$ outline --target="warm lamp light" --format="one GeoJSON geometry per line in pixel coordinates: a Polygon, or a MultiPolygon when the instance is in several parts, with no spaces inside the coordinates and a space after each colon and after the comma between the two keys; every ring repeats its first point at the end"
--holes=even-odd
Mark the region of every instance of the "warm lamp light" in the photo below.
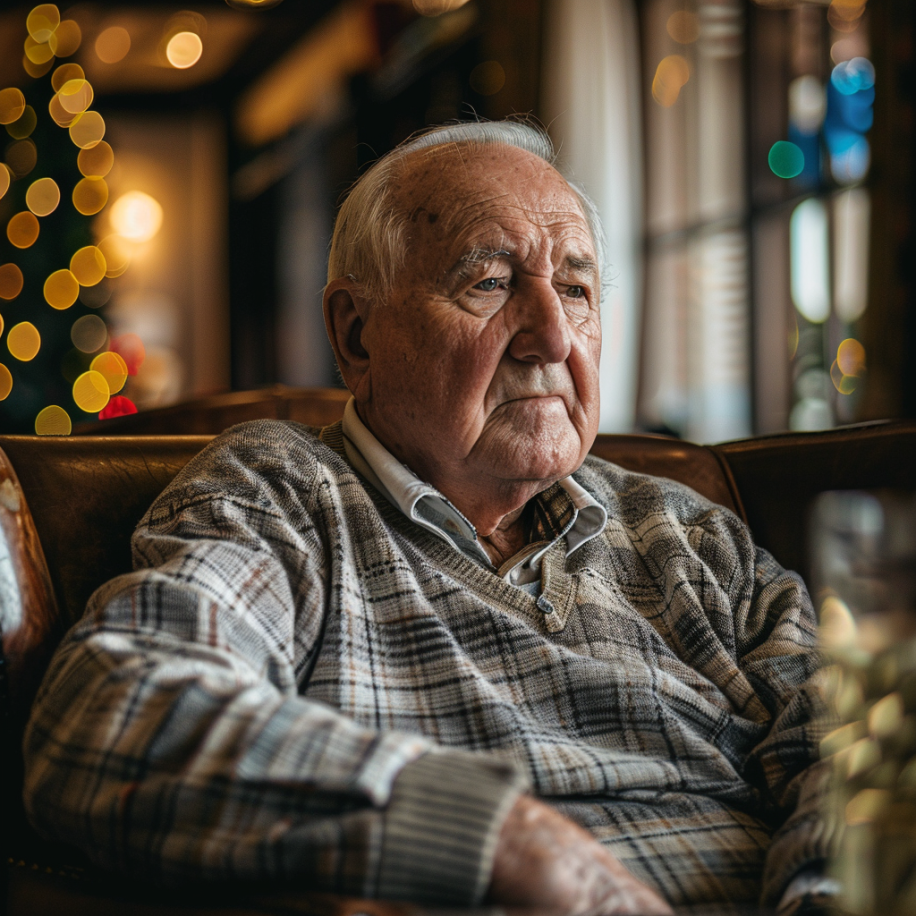
{"type": "Polygon", "coordinates": [[[140,191],[132,191],[123,195],[113,204],[110,214],[111,225],[118,235],[135,242],[144,242],[150,240],[160,229],[163,216],[162,207],[154,198],[140,191]]]}

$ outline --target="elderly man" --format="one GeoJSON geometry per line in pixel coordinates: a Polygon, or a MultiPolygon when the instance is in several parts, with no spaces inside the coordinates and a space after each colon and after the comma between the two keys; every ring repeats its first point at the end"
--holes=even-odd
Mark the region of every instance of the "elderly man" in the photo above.
{"type": "Polygon", "coordinates": [[[27,808],[44,834],[79,844],[103,865],[172,882],[199,878],[285,881],[300,887],[456,906],[491,901],[579,913],[665,913],[668,903],[776,901],[822,862],[827,842],[815,808],[818,786],[814,624],[802,583],[755,547],[740,520],[684,487],[588,458],[598,419],[600,231],[588,200],[554,170],[549,142],[533,128],[509,123],[451,126],[413,140],[377,163],[356,185],[337,218],[324,303],[328,332],[352,399],[342,422],[317,432],[292,423],[262,421],[235,427],[198,455],[151,508],[132,541],[136,571],[101,588],[53,661],[27,733],[27,808]]]}

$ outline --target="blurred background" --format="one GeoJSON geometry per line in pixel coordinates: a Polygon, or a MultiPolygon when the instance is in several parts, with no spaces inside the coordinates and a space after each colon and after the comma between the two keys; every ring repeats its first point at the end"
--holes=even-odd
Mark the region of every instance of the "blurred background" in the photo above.
{"type": "Polygon", "coordinates": [[[656,430],[708,443],[783,430],[821,429],[863,420],[916,415],[916,230],[914,226],[914,9],[911,0],[405,0],[211,0],[184,7],[169,2],[98,0],[75,4],[6,4],[0,19],[0,294],[0,432],[66,433],[71,426],[223,391],[273,386],[339,386],[319,307],[334,209],[362,169],[416,130],[441,122],[529,114],[550,130],[565,168],[595,198],[605,223],[613,271],[603,308],[602,431],[656,430]]]}

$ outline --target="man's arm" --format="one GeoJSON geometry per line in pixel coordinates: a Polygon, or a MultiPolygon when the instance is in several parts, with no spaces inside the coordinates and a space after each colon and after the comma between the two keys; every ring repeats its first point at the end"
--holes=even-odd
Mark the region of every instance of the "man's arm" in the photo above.
{"type": "Polygon", "coordinates": [[[326,705],[298,695],[298,676],[314,652],[324,611],[325,553],[317,530],[287,524],[267,499],[254,500],[254,490],[244,498],[199,492],[159,504],[133,541],[139,569],[97,591],[83,621],[68,635],[56,656],[37,700],[26,738],[26,804],[33,822],[44,835],[80,846],[103,866],[169,883],[201,879],[283,880],[310,889],[456,905],[482,902],[533,903],[568,912],[667,912],[665,905],[633,878],[583,830],[522,793],[526,782],[512,766],[494,757],[438,747],[422,737],[363,728],[326,705]]]}
{"type": "Polygon", "coordinates": [[[322,549],[315,532],[287,524],[266,497],[257,502],[236,490],[232,497],[184,494],[179,502],[162,502],[133,544],[141,569],[97,591],[84,620],[68,635],[48,671],[26,735],[26,804],[32,821],[44,835],[78,845],[102,865],[159,880],[212,879],[288,879],[312,888],[364,895],[475,903],[486,891],[499,828],[525,784],[518,771],[498,759],[438,748],[418,736],[362,728],[326,705],[299,696],[296,667],[310,656],[324,611],[322,549]]]}

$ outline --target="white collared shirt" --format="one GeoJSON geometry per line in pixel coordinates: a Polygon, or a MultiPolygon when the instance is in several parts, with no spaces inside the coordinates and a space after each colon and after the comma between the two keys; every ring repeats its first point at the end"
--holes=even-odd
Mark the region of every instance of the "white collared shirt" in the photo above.
{"type": "Polygon", "coordinates": [[[405,465],[399,462],[379,441],[360,419],[354,401],[352,397],[346,405],[342,426],[347,457],[353,467],[408,518],[515,585],[535,594],[539,591],[541,558],[562,537],[566,537],[567,557],[604,530],[607,520],[606,510],[570,476],[558,482],[571,502],[571,515],[566,523],[553,539],[529,543],[497,569],[478,539],[475,527],[447,498],[431,485],[421,480],[405,465]]]}

